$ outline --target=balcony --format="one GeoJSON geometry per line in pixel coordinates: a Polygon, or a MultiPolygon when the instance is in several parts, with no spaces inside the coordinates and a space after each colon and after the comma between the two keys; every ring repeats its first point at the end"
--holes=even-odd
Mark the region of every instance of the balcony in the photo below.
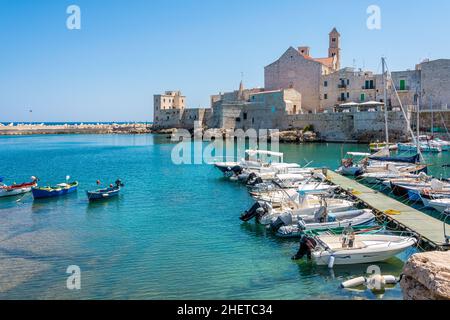
{"type": "Polygon", "coordinates": [[[339,84],[338,83],[338,88],[341,89],[345,89],[349,86],[347,84],[343,83],[339,84]]]}
{"type": "Polygon", "coordinates": [[[400,92],[403,92],[410,91],[410,86],[396,86],[396,90],[400,92]]]}
{"type": "Polygon", "coordinates": [[[337,101],[340,102],[344,102],[348,100],[347,98],[343,97],[338,97],[337,101]]]}
{"type": "Polygon", "coordinates": [[[376,88],[376,86],[362,86],[362,90],[375,90],[376,88]]]}

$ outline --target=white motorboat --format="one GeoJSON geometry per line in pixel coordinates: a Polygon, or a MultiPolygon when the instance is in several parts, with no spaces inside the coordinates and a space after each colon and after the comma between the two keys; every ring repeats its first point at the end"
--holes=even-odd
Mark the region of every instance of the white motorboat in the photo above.
{"type": "Polygon", "coordinates": [[[323,221],[323,216],[321,213],[321,208],[313,215],[299,217],[297,224],[293,224],[291,220],[292,216],[288,215],[280,216],[272,225],[272,229],[277,231],[277,236],[285,238],[297,237],[305,231],[310,230],[324,230],[334,228],[339,228],[351,226],[358,226],[367,224],[371,222],[376,218],[372,211],[367,209],[338,212],[330,212],[326,214],[325,221],[323,221]]]}
{"type": "Polygon", "coordinates": [[[325,193],[330,192],[338,188],[338,186],[330,185],[325,183],[319,182],[309,182],[300,184],[297,189],[275,189],[271,191],[261,192],[250,191],[250,195],[257,201],[263,201],[273,203],[282,203],[282,202],[299,198],[299,196],[304,195],[310,193],[325,193]]]}
{"type": "Polygon", "coordinates": [[[379,262],[387,260],[393,257],[416,244],[417,240],[413,237],[396,236],[392,235],[377,234],[373,235],[362,234],[360,235],[354,235],[353,245],[349,246],[347,241],[341,236],[326,235],[314,237],[316,247],[309,253],[307,247],[301,245],[299,251],[293,259],[301,259],[305,254],[309,254],[314,262],[318,265],[326,265],[331,268],[335,265],[342,265],[361,264],[379,262]]]}
{"type": "Polygon", "coordinates": [[[442,140],[438,138],[435,138],[433,141],[439,146],[441,147],[442,151],[450,151],[450,142],[448,141],[442,140]]]}
{"type": "Polygon", "coordinates": [[[293,223],[297,223],[303,216],[312,216],[321,208],[326,204],[328,211],[334,213],[348,211],[354,209],[354,202],[341,199],[332,199],[334,198],[325,199],[311,195],[302,197],[298,197],[297,200],[284,201],[278,206],[270,204],[272,203],[261,201],[257,201],[254,206],[247,211],[241,216],[241,220],[248,221],[255,217],[260,224],[269,225],[275,221],[279,216],[285,214],[290,215],[293,223]]]}
{"type": "Polygon", "coordinates": [[[422,198],[422,201],[424,201],[425,206],[428,207],[432,208],[440,212],[440,213],[444,213],[447,209],[450,209],[450,198],[432,199],[428,199],[422,198]]]}
{"type": "MultiPolygon", "coordinates": [[[[420,149],[421,152],[426,153],[438,153],[442,152],[442,148],[438,145],[433,145],[430,143],[419,143],[420,149]]],[[[399,151],[408,151],[413,152],[417,151],[417,144],[411,143],[399,143],[398,146],[399,151]]]]}
{"type": "Polygon", "coordinates": [[[252,172],[262,173],[267,172],[274,172],[286,171],[290,168],[300,168],[300,165],[293,163],[284,163],[284,154],[279,152],[275,152],[264,150],[245,150],[245,158],[238,162],[229,161],[221,162],[215,162],[213,165],[225,174],[231,172],[237,175],[242,174],[243,171],[248,171],[248,175],[252,172]]]}

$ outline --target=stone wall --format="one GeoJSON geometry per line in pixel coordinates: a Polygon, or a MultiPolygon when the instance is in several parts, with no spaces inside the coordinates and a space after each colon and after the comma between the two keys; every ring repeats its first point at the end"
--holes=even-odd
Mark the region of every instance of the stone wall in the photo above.
{"type": "Polygon", "coordinates": [[[422,63],[419,66],[421,70],[422,94],[422,104],[427,107],[429,107],[431,103],[434,107],[434,109],[439,109],[445,106],[450,106],[450,59],[441,59],[422,63]]]}
{"type": "MultiPolygon", "coordinates": [[[[447,130],[450,129],[450,110],[436,110],[432,112],[430,111],[420,111],[420,131],[423,133],[431,133],[432,125],[433,120],[433,127],[436,133],[441,134],[448,140],[448,137],[445,137],[447,134],[447,130]]],[[[416,112],[413,112],[411,116],[411,123],[415,131],[416,125],[416,112]]]]}
{"type": "MultiPolygon", "coordinates": [[[[376,112],[333,113],[307,114],[286,117],[283,128],[284,129],[302,128],[313,125],[315,133],[318,133],[320,138],[326,141],[350,141],[369,142],[377,140],[384,141],[385,137],[384,112],[376,112]]],[[[388,118],[389,120],[389,133],[392,140],[405,140],[408,136],[406,121],[401,112],[389,112],[388,118]]]]}

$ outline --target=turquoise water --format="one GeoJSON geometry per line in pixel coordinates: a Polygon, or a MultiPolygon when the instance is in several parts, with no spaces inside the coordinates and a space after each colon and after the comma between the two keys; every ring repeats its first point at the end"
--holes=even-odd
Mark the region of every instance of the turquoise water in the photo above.
{"type": "MultiPolygon", "coordinates": [[[[67,174],[80,183],[79,192],[63,198],[33,202],[31,197],[0,199],[0,299],[382,299],[401,299],[401,290],[397,287],[390,289],[382,296],[375,296],[369,292],[349,292],[339,288],[340,282],[350,277],[364,275],[367,266],[337,267],[333,272],[306,262],[294,262],[289,259],[298,249],[297,242],[277,239],[254,223],[241,223],[238,215],[252,204],[245,187],[223,179],[220,173],[208,165],[174,165],[171,160],[172,145],[165,136],[69,135],[59,136],[1,137],[0,172],[7,183],[27,181],[31,175],[39,176],[42,185],[63,182],[67,174]],[[108,185],[118,177],[122,178],[126,186],[119,198],[108,202],[88,204],[84,190],[95,188],[97,178],[108,185]],[[72,264],[81,267],[81,290],[73,291],[66,289],[66,268],[72,264]]],[[[285,160],[299,162],[314,161],[311,165],[337,168],[342,153],[349,151],[366,151],[367,147],[362,145],[318,144],[282,145],[280,149],[286,154],[285,160]]],[[[411,251],[380,265],[383,273],[400,275],[403,260],[415,251],[411,251]]],[[[449,157],[446,153],[429,160],[434,162],[448,163],[449,157]]]]}

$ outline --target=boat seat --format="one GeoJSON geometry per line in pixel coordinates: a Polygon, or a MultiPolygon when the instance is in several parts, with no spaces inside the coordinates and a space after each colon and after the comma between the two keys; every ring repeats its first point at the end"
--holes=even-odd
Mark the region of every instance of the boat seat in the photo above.
{"type": "Polygon", "coordinates": [[[355,241],[353,247],[351,248],[343,248],[342,243],[342,241],[337,237],[333,236],[325,237],[322,237],[322,241],[332,250],[353,250],[365,248],[367,247],[367,245],[360,241],[355,241]]]}

